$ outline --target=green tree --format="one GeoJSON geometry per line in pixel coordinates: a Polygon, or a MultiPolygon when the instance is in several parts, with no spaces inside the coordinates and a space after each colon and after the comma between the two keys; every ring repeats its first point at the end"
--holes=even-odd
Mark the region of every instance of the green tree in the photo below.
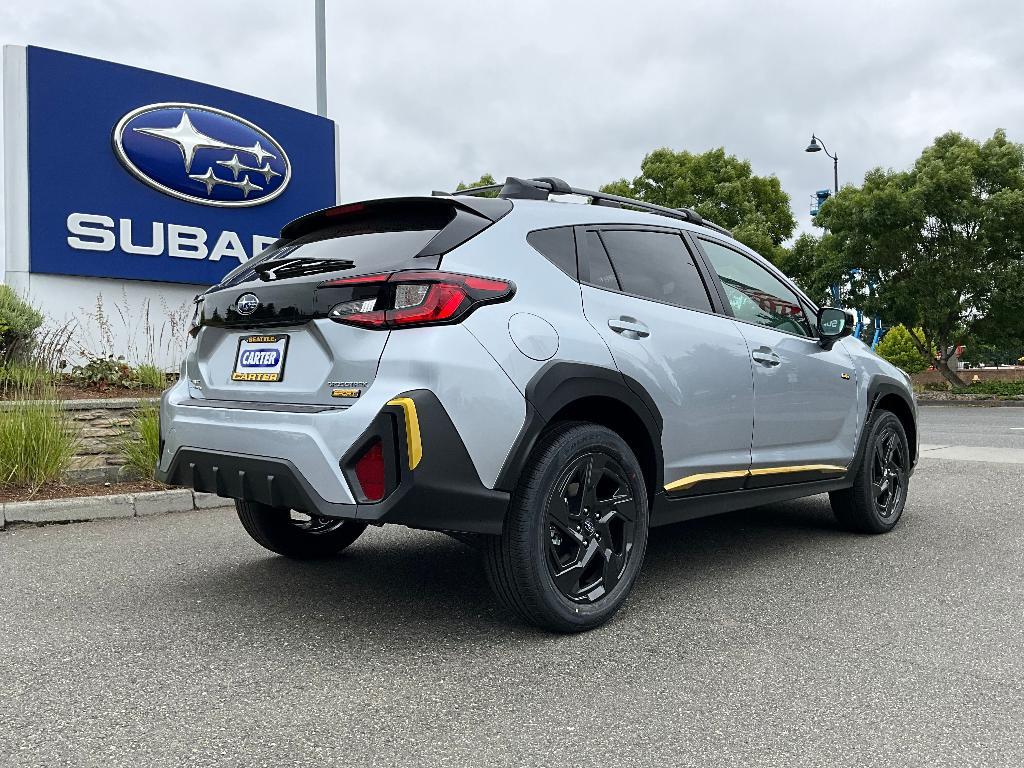
{"type": "MultiPolygon", "coordinates": [[[[974,324],[972,336],[966,346],[966,354],[962,357],[969,362],[995,364],[1017,364],[1024,353],[1024,261],[1010,267],[995,286],[988,311],[974,324]]],[[[1024,221],[1019,228],[1024,231],[1024,221]]]]}
{"type": "Polygon", "coordinates": [[[925,345],[924,335],[920,329],[914,329],[913,335],[917,339],[911,339],[911,333],[904,325],[898,325],[888,331],[876,348],[876,352],[886,360],[900,368],[910,375],[926,370],[931,363],[931,358],[927,359],[921,355],[920,348],[925,345]]]}
{"type": "Polygon", "coordinates": [[[781,247],[777,249],[774,259],[775,264],[790,277],[821,307],[835,304],[831,288],[833,284],[843,285],[849,278],[843,259],[830,248],[828,243],[815,235],[804,233],[798,237],[790,248],[781,247]]]}
{"type": "Polygon", "coordinates": [[[827,229],[824,242],[846,268],[860,268],[850,279],[857,303],[870,315],[879,314],[886,323],[921,328],[923,338],[909,337],[925,358],[934,347],[938,352],[936,367],[954,387],[964,383],[947,363],[957,347],[985,328],[983,319],[1011,299],[1019,285],[1011,282],[1021,268],[1024,239],[1024,146],[1009,141],[1002,129],[982,143],[951,131],[937,138],[907,171],[875,169],[867,173],[862,187],[847,186],[824,204],[814,223],[827,229]]]}
{"type": "Polygon", "coordinates": [[[641,164],[641,174],[631,181],[622,179],[601,187],[602,191],[674,208],[686,207],[696,210],[702,217],[731,230],[737,239],[768,258],[775,258],[779,246],[792,235],[796,225],[791,209],[789,196],[782,190],[778,177],[753,175],[750,162],[725,153],[722,147],[699,154],[662,148],[649,153],[641,164]]]}
{"type": "MultiPolygon", "coordinates": [[[[468,189],[483,186],[493,185],[497,183],[494,177],[488,173],[484,173],[477,181],[467,184],[461,181],[456,188],[456,192],[468,189]]],[[[499,191],[485,192],[479,196],[486,197],[497,197],[499,191]]]]}

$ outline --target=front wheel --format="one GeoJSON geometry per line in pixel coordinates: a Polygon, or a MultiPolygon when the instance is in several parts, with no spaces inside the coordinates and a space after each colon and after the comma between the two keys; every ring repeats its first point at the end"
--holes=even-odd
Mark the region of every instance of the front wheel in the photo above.
{"type": "Polygon", "coordinates": [[[623,439],[610,430],[594,424],[572,423],[557,425],[544,435],[532,453],[513,498],[503,533],[485,542],[485,562],[489,581],[502,602],[532,624],[557,632],[577,632],[592,629],[609,619],[624,602],[635,581],[644,556],[648,532],[648,504],[644,478],[637,459],[623,439]]]}
{"type": "Polygon", "coordinates": [[[248,501],[236,500],[235,504],[238,516],[244,528],[255,541],[270,551],[295,559],[313,559],[333,556],[354,542],[366,528],[366,524],[350,520],[322,517],[248,501]]]}
{"type": "Polygon", "coordinates": [[[868,427],[869,432],[852,487],[830,493],[830,501],[835,516],[844,527],[855,532],[876,534],[890,531],[901,517],[907,498],[911,461],[908,440],[902,423],[892,412],[879,410],[868,427]]]}

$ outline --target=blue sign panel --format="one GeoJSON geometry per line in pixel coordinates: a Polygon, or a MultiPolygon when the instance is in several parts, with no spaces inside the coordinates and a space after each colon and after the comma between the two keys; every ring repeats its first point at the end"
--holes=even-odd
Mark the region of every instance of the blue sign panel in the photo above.
{"type": "Polygon", "coordinates": [[[26,54],[28,110],[28,160],[30,272],[202,284],[212,284],[274,240],[284,223],[307,212],[336,203],[335,131],[332,121],[282,105],[205,84],[94,59],[30,46],[26,54]]]}

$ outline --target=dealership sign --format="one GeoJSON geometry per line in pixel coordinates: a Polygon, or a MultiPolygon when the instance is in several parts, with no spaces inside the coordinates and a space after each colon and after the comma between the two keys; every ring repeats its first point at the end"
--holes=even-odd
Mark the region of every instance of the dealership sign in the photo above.
{"type": "Polygon", "coordinates": [[[282,225],[299,215],[337,202],[336,132],[332,121],[285,106],[205,84],[112,63],[30,46],[16,51],[24,61],[5,75],[5,121],[15,144],[22,120],[25,161],[8,145],[6,154],[17,162],[7,173],[8,194],[26,195],[26,205],[8,205],[7,227],[24,227],[29,272],[201,284],[211,284],[273,242],[282,225]]]}

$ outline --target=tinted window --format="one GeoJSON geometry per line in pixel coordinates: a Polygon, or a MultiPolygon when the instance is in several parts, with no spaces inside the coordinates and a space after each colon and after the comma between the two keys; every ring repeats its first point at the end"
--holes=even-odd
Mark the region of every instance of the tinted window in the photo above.
{"type": "Polygon", "coordinates": [[[711,241],[701,239],[702,245],[722,283],[728,301],[736,318],[778,330],[806,336],[812,335],[808,321],[796,294],[768,271],[743,254],[711,241]]]}
{"type": "Polygon", "coordinates": [[[588,282],[596,287],[614,290],[620,290],[620,286],[605,249],[598,234],[592,231],[587,233],[587,246],[589,277],[588,282]]]}
{"type": "Polygon", "coordinates": [[[688,308],[711,311],[711,304],[702,279],[681,237],[675,234],[657,232],[604,230],[600,235],[606,247],[623,291],[635,295],[688,308]]]}
{"type": "Polygon", "coordinates": [[[578,279],[575,240],[572,227],[562,227],[535,231],[528,234],[527,239],[528,243],[542,254],[557,267],[574,279],[578,279]]]}

